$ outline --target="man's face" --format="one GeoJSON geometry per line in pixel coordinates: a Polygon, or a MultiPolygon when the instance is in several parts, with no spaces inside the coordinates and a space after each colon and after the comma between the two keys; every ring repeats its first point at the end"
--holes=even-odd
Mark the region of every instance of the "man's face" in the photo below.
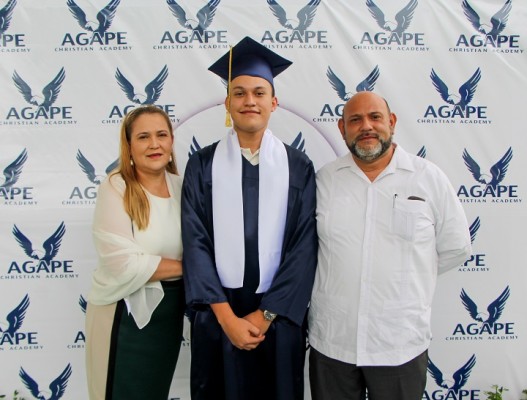
{"type": "Polygon", "coordinates": [[[390,148],[396,120],[395,114],[389,112],[385,101],[380,97],[370,92],[361,92],[354,96],[344,107],[343,119],[339,120],[338,126],[347,145],[353,155],[360,160],[366,162],[373,162],[382,156],[390,148]]]}
{"type": "Polygon", "coordinates": [[[271,85],[266,79],[245,75],[241,75],[232,80],[231,85],[230,105],[227,97],[225,105],[230,112],[233,122],[233,126],[238,133],[252,134],[257,133],[263,133],[267,127],[270,116],[277,106],[277,99],[272,95],[273,90],[271,85]]]}

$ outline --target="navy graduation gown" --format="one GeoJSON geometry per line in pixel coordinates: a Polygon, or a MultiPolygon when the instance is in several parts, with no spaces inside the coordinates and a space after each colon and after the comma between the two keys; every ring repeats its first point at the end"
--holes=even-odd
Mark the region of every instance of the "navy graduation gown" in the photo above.
{"type": "Polygon", "coordinates": [[[183,260],[187,302],[193,311],[192,330],[191,389],[193,399],[282,399],[287,400],[303,398],[303,370],[306,345],[305,317],[311,293],[316,265],[317,249],[315,210],[315,177],[312,163],[303,153],[286,146],[289,166],[289,182],[288,205],[281,261],[270,288],[263,294],[254,294],[259,279],[257,245],[258,189],[258,166],[252,166],[243,158],[243,185],[246,262],[243,288],[227,289],[222,286],[215,267],[212,209],[212,161],[217,143],[200,150],[188,160],[182,194],[182,231],[184,250],[183,260]],[[249,352],[236,349],[225,336],[208,304],[229,301],[234,313],[241,317],[257,309],[269,309],[280,316],[272,323],[265,340],[257,349],[249,352]]]}

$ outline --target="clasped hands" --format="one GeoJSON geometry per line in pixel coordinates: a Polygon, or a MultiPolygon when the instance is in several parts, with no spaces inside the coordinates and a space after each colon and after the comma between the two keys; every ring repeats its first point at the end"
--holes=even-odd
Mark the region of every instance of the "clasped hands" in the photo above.
{"type": "Polygon", "coordinates": [[[265,334],[270,326],[271,322],[264,319],[262,310],[257,310],[241,318],[240,318],[233,314],[224,320],[221,324],[223,330],[233,345],[239,349],[244,350],[254,350],[265,338],[265,334]]]}

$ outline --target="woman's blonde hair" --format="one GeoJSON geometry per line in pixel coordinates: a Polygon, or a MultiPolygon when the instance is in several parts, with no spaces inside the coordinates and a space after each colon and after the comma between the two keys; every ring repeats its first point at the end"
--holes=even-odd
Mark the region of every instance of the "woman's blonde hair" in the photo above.
{"type": "MultiPolygon", "coordinates": [[[[135,168],[132,161],[131,154],[131,133],[133,125],[137,118],[144,114],[160,114],[165,120],[171,135],[173,138],[173,128],[169,117],[166,112],[154,105],[144,105],[136,108],[127,114],[123,119],[120,132],[120,147],[119,166],[112,174],[120,174],[125,182],[126,186],[123,201],[125,210],[129,215],[132,221],[135,222],[139,230],[145,230],[149,224],[150,206],[146,194],[138,180],[135,168]]],[[[175,162],[175,157],[172,150],[170,160],[166,167],[166,171],[177,175],[177,168],[175,162]]]]}

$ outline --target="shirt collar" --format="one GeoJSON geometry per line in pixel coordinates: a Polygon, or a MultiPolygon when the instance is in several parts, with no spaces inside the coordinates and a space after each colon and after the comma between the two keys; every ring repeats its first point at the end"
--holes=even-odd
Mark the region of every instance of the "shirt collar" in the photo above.
{"type": "MultiPolygon", "coordinates": [[[[404,150],[400,145],[394,143],[395,147],[394,152],[389,164],[381,174],[380,176],[389,174],[394,173],[397,169],[401,169],[411,171],[415,171],[415,166],[412,160],[411,155],[404,150]]],[[[338,160],[338,164],[336,170],[347,168],[351,168],[352,171],[361,176],[365,175],[362,171],[357,165],[350,151],[344,156],[338,160]]]]}

